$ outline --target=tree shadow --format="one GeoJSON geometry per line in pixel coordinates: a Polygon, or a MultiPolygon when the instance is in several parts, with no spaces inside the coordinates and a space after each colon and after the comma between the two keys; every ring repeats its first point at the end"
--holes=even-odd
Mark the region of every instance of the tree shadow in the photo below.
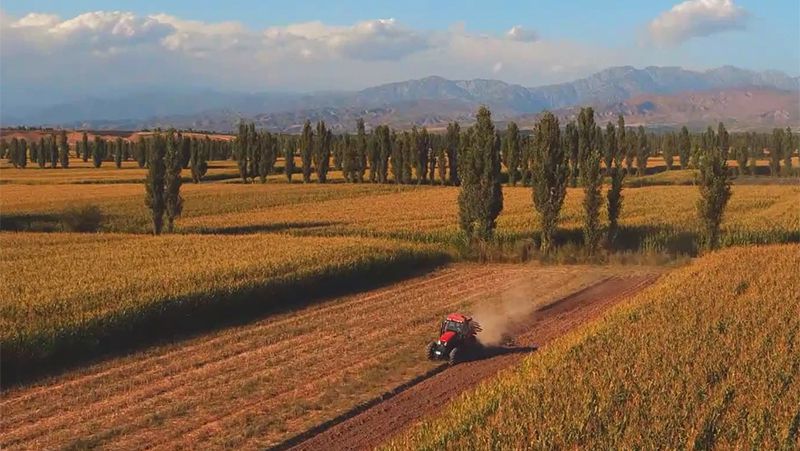
{"type": "Polygon", "coordinates": [[[57,213],[47,213],[49,214],[37,213],[9,214],[5,213],[0,216],[0,231],[13,231],[18,232],[22,231],[35,232],[56,232],[61,231],[61,227],[62,215],[57,213]]]}
{"type": "Polygon", "coordinates": [[[342,221],[298,221],[296,222],[290,222],[266,224],[257,224],[241,226],[230,226],[214,228],[202,228],[196,231],[191,231],[191,233],[204,234],[237,235],[287,231],[327,227],[342,224],[342,221]]]}

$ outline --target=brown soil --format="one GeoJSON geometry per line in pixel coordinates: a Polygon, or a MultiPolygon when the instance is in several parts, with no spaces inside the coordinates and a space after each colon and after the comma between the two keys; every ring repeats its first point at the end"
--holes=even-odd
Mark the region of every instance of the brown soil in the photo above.
{"type": "Polygon", "coordinates": [[[653,277],[612,278],[596,286],[597,281],[632,269],[595,268],[576,266],[478,265],[456,264],[417,278],[359,294],[337,298],[311,307],[88,366],[33,385],[4,391],[0,400],[0,449],[49,449],[101,447],[111,449],[151,448],[172,449],[222,448],[257,449],[277,444],[335,418],[351,418],[303,444],[318,449],[373,445],[488,376],[516,361],[523,354],[508,354],[457,366],[431,378],[442,366],[420,358],[441,316],[452,311],[470,309],[478,302],[500,303],[512,299],[541,309],[530,323],[521,325],[517,340],[519,347],[543,343],[598,314],[616,300],[650,282],[653,277]],[[357,409],[387,390],[415,380],[423,381],[362,415],[354,415],[357,409]],[[588,286],[593,287],[577,295],[567,296],[588,286]],[[505,294],[516,286],[513,296],[505,294]]]}
{"type": "Polygon", "coordinates": [[[612,277],[562,299],[539,308],[529,321],[518,326],[514,340],[516,348],[500,348],[494,356],[457,365],[442,371],[432,371],[430,376],[396,394],[387,394],[390,398],[367,409],[355,409],[352,416],[302,441],[303,435],[275,447],[297,450],[340,449],[371,449],[392,437],[420,418],[433,414],[454,398],[499,371],[519,361],[527,352],[535,349],[600,315],[613,304],[652,283],[656,277],[647,275],[627,278],[612,277]]]}

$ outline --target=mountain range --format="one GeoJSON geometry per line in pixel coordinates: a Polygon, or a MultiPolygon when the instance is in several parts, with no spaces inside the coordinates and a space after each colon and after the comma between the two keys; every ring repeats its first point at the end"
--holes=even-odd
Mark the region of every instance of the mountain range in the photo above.
{"type": "Polygon", "coordinates": [[[258,126],[277,131],[297,131],[305,120],[324,120],[336,130],[352,130],[360,116],[371,126],[385,123],[398,127],[408,127],[414,124],[436,128],[450,121],[469,122],[479,104],[488,106],[498,121],[518,120],[523,124],[535,120],[535,114],[551,109],[563,117],[570,117],[577,106],[593,105],[601,117],[623,113],[633,121],[656,126],[668,126],[687,123],[697,128],[721,120],[732,122],[742,128],[760,128],[798,124],[800,120],[800,77],[792,77],[777,71],[758,72],[727,66],[700,72],[674,67],[648,67],[641,69],[624,66],[610,68],[576,81],[537,87],[527,87],[489,79],[451,80],[435,76],[381,85],[353,92],[279,93],[232,93],[209,90],[157,91],[139,92],[115,98],[92,98],[40,108],[15,117],[12,111],[3,111],[2,125],[42,125],[102,129],[136,129],[172,126],[217,131],[231,131],[241,119],[254,120],[258,126]]]}

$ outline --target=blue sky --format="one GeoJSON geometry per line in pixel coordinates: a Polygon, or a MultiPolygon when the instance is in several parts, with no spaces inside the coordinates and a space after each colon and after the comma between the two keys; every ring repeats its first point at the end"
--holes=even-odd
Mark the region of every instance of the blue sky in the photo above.
{"type": "Polygon", "coordinates": [[[795,0],[697,0],[517,1],[448,1],[414,0],[392,1],[310,1],[180,0],[174,1],[4,0],[0,6],[2,17],[0,61],[6,101],[16,91],[29,92],[35,89],[55,95],[78,95],[90,89],[182,84],[243,91],[278,90],[355,89],[384,82],[435,75],[451,78],[493,78],[528,85],[568,81],[614,65],[675,65],[701,70],[725,64],[757,70],[777,69],[797,76],[800,72],[800,4],[795,0]]]}

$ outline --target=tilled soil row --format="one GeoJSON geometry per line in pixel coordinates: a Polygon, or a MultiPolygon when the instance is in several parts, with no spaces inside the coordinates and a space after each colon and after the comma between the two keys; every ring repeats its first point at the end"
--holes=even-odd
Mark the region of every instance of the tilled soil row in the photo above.
{"type": "Polygon", "coordinates": [[[515,347],[500,348],[492,356],[458,365],[441,371],[431,371],[427,376],[419,378],[414,385],[408,384],[383,397],[382,402],[373,402],[369,408],[355,408],[351,414],[341,415],[338,423],[315,429],[316,434],[308,438],[305,433],[277,445],[275,449],[309,450],[330,449],[371,449],[390,439],[419,419],[434,414],[454,398],[505,368],[517,363],[528,351],[532,351],[575,328],[599,316],[614,304],[653,283],[657,275],[638,275],[629,277],[611,277],[567,297],[541,307],[527,320],[517,325],[515,329],[515,347]]]}

